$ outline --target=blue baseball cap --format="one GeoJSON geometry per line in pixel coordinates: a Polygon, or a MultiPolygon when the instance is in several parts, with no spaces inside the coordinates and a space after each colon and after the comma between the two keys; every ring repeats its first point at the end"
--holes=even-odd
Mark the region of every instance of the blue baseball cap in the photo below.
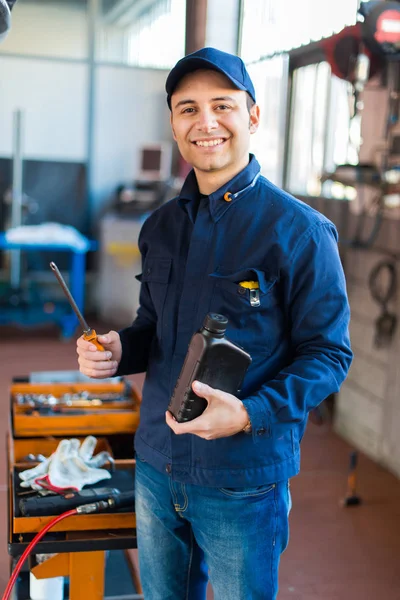
{"type": "Polygon", "coordinates": [[[254,86],[243,62],[239,57],[208,46],[192,53],[180,59],[170,72],[167,78],[166,83],[167,100],[169,108],[171,109],[171,97],[180,80],[187,74],[199,69],[209,69],[217,71],[224,75],[239,89],[247,92],[256,103],[254,86]]]}

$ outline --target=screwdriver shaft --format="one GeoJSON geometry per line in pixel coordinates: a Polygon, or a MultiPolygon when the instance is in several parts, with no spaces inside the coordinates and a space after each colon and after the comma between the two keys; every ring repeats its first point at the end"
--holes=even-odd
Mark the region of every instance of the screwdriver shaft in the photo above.
{"type": "Polygon", "coordinates": [[[57,266],[54,262],[50,262],[50,266],[59,282],[61,287],[65,294],[81,325],[84,332],[89,332],[90,328],[87,323],[78,307],[67,286],[57,266]]]}

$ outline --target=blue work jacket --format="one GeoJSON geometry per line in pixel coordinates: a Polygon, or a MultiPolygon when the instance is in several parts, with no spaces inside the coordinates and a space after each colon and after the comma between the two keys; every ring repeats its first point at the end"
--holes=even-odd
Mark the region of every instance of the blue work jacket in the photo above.
{"type": "Polygon", "coordinates": [[[179,196],[162,206],[148,217],[140,231],[139,246],[143,260],[139,309],[132,325],[120,332],[123,352],[118,374],[128,374],[146,371],[140,415],[140,424],[135,436],[135,447],[138,454],[157,469],[169,473],[174,480],[205,486],[226,487],[256,486],[289,478],[298,473],[300,464],[300,445],[309,412],[329,395],[338,391],[348,371],[352,357],[348,335],[349,309],[344,276],[338,252],[336,228],[324,216],[275,186],[260,174],[260,166],[252,154],[248,166],[223,187],[201,201],[194,172],[189,173],[179,196]],[[193,333],[200,328],[208,312],[222,313],[230,320],[226,336],[253,356],[240,393],[250,418],[253,432],[208,441],[190,434],[176,436],[165,423],[165,414],[193,333]],[[259,306],[250,301],[250,290],[237,285],[247,280],[259,282],[259,306]]]}

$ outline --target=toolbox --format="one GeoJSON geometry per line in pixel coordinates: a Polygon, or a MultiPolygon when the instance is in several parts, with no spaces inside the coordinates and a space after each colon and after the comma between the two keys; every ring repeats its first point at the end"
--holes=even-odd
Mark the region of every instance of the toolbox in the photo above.
{"type": "MultiPolygon", "coordinates": [[[[19,508],[19,501],[27,492],[26,488],[21,488],[18,473],[35,465],[38,463],[25,461],[26,451],[40,453],[49,456],[56,448],[59,442],[56,438],[43,440],[38,438],[29,440],[29,449],[27,444],[28,440],[13,440],[9,438],[10,476],[10,502],[12,510],[12,532],[14,536],[18,535],[18,540],[22,540],[23,534],[39,532],[54,516],[28,517],[23,516],[19,508]]],[[[130,529],[136,525],[132,512],[110,512],[90,515],[77,515],[62,521],[51,530],[52,532],[61,531],[76,531],[88,529],[93,530],[130,529]]],[[[102,487],[122,489],[123,491],[134,488],[134,462],[133,458],[115,460],[115,470],[110,479],[96,483],[91,488],[102,487]]],[[[107,438],[99,438],[95,453],[106,450],[113,454],[107,438]]]]}
{"type": "MultiPolygon", "coordinates": [[[[8,531],[9,554],[14,557],[19,556],[37,532],[52,520],[54,516],[27,517],[22,514],[19,507],[19,501],[27,492],[27,488],[21,488],[18,472],[36,466],[35,457],[40,454],[47,458],[54,452],[62,438],[77,438],[82,440],[88,435],[96,436],[97,444],[94,455],[103,450],[108,451],[113,458],[113,469],[107,464],[103,467],[110,470],[111,478],[97,483],[89,487],[116,488],[122,492],[133,491],[135,466],[133,440],[139,421],[140,392],[137,386],[123,380],[115,383],[102,382],[34,383],[14,381],[10,389],[10,414],[7,441],[8,488],[8,531]]],[[[74,515],[56,524],[37,545],[35,552],[39,553],[88,552],[132,548],[136,548],[134,505],[132,508],[94,514],[74,515]]]]}
{"type": "Polygon", "coordinates": [[[11,429],[13,437],[22,437],[69,436],[123,434],[133,434],[138,427],[140,395],[137,386],[121,381],[117,383],[25,383],[21,382],[13,383],[10,390],[11,412],[11,429]]]}

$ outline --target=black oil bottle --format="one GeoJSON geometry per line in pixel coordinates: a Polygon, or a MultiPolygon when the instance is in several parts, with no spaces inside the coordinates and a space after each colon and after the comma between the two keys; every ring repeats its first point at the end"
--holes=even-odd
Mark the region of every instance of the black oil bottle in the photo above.
{"type": "Polygon", "coordinates": [[[252,359],[248,353],[225,337],[228,321],[226,317],[220,314],[209,313],[204,320],[203,327],[192,336],[184,363],[169,404],[168,408],[178,422],[188,421],[200,416],[207,406],[207,401],[203,398],[198,397],[192,390],[192,383],[195,379],[216,389],[236,395],[238,394],[246,371],[252,359]]]}

